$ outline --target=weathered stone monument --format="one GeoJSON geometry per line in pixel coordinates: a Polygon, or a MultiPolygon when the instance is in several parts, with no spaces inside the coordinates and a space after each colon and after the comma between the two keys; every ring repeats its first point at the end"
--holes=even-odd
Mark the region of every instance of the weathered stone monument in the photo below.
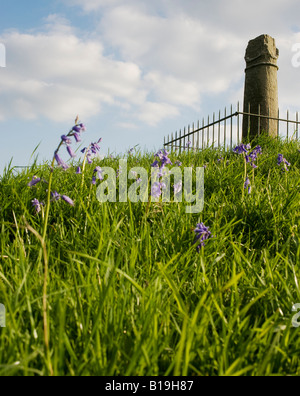
{"type": "MultiPolygon", "coordinates": [[[[277,60],[279,56],[279,51],[276,47],[275,40],[268,35],[262,35],[250,41],[246,50],[246,70],[244,98],[244,112],[248,113],[257,114],[274,118],[278,117],[278,88],[277,75],[278,71],[277,60]]],[[[263,131],[268,132],[270,136],[277,136],[277,128],[278,124],[276,120],[244,115],[243,120],[243,139],[247,139],[249,132],[251,137],[256,136],[263,131]]]]}

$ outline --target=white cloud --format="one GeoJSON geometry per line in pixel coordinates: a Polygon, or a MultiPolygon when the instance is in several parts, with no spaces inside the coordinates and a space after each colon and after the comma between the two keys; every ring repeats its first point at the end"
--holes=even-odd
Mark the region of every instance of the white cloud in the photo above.
{"type": "Polygon", "coordinates": [[[117,61],[103,55],[103,45],[98,41],[78,38],[75,34],[64,28],[60,29],[56,23],[56,28],[45,33],[31,34],[24,34],[17,32],[8,32],[0,38],[7,48],[7,66],[0,75],[0,86],[2,94],[0,99],[2,116],[11,117],[15,115],[27,118],[35,118],[41,115],[57,120],[66,120],[78,113],[84,113],[86,117],[97,114],[103,104],[133,103],[139,105],[145,101],[146,95],[141,78],[141,71],[137,65],[130,62],[117,61]]]}
{"type": "Polygon", "coordinates": [[[135,124],[130,122],[119,122],[118,124],[117,122],[117,127],[128,130],[136,130],[138,127],[139,126],[135,124]]]}
{"type": "Polygon", "coordinates": [[[92,31],[81,33],[73,28],[71,22],[60,15],[54,14],[45,17],[43,31],[25,33],[10,31],[0,37],[0,41],[5,43],[7,51],[7,68],[0,74],[0,88],[2,92],[0,99],[0,119],[15,116],[33,120],[41,115],[54,120],[66,121],[78,113],[86,118],[97,115],[106,105],[114,107],[120,116],[117,122],[125,128],[139,120],[152,126],[167,118],[177,117],[185,107],[199,112],[207,96],[222,95],[229,91],[228,100],[240,94],[244,76],[244,53],[248,40],[262,33],[274,34],[281,51],[280,64],[280,94],[286,104],[296,99],[300,86],[299,71],[291,67],[291,53],[289,48],[299,38],[291,33],[282,21],[282,16],[290,17],[292,23],[297,23],[295,16],[299,6],[294,0],[274,0],[271,13],[267,2],[256,1],[245,3],[240,0],[200,2],[193,0],[176,0],[154,1],[128,0],[125,5],[122,0],[65,0],[66,4],[79,6],[86,12],[94,13],[94,21],[99,15],[98,24],[92,31]]]}
{"type": "Polygon", "coordinates": [[[187,79],[180,79],[175,77],[171,75],[166,75],[162,73],[158,72],[149,72],[145,77],[145,81],[149,89],[157,99],[170,104],[184,106],[193,107],[197,108],[199,106],[200,102],[199,84],[198,84],[187,79]]]}
{"type": "Polygon", "coordinates": [[[138,114],[138,119],[139,119],[147,124],[152,126],[156,126],[159,122],[166,118],[170,118],[175,117],[179,115],[179,109],[167,103],[147,102],[142,105],[139,113],[138,114]]]}
{"type": "MultiPolygon", "coordinates": [[[[154,125],[165,118],[178,114],[178,109],[172,104],[180,104],[179,98],[174,98],[171,104],[165,102],[171,97],[167,92],[166,87],[175,94],[175,89],[180,88],[183,93],[190,90],[192,97],[196,95],[192,86],[188,89],[183,84],[170,77],[167,81],[167,86],[159,86],[159,79],[150,88],[149,84],[151,73],[145,78],[141,69],[137,63],[130,60],[126,61],[118,60],[113,56],[105,55],[105,47],[101,39],[80,38],[71,28],[67,20],[56,15],[52,15],[45,19],[46,24],[42,33],[21,33],[17,31],[10,31],[0,37],[0,41],[4,42],[8,52],[8,58],[7,67],[0,76],[0,86],[2,93],[0,100],[1,108],[1,120],[16,117],[26,119],[35,119],[41,116],[57,121],[66,121],[74,118],[74,114],[84,114],[85,118],[97,115],[105,105],[113,106],[118,109],[126,116],[127,122],[132,123],[136,117],[144,122],[154,125]],[[154,91],[155,103],[149,98],[154,91]],[[151,109],[155,112],[150,116],[151,109]]],[[[190,99],[191,104],[196,100],[190,99]]]]}
{"type": "MultiPolygon", "coordinates": [[[[271,3],[267,1],[255,0],[248,2],[241,0],[222,1],[218,0],[205,1],[191,0],[166,0],[162,2],[158,0],[147,1],[137,0],[129,0],[125,3],[121,0],[86,0],[83,7],[87,10],[99,11],[99,26],[104,42],[118,50],[124,60],[129,60],[138,65],[146,74],[146,82],[153,98],[180,107],[184,102],[188,107],[197,108],[204,101],[207,95],[219,95],[229,91],[232,98],[242,93],[245,66],[244,54],[248,41],[261,34],[267,33],[274,37],[280,50],[279,67],[279,95],[281,104],[288,107],[298,102],[297,98],[300,87],[299,70],[291,67],[291,47],[300,40],[292,31],[300,27],[298,17],[300,9],[299,1],[293,0],[275,0],[271,3]],[[236,89],[236,94],[231,90],[236,89]]],[[[74,3],[81,4],[76,0],[68,0],[74,3]]]]}
{"type": "Polygon", "coordinates": [[[119,50],[123,58],[135,62],[144,70],[158,71],[166,76],[171,75],[173,79],[185,80],[188,84],[194,82],[202,92],[211,90],[210,85],[214,85],[213,91],[224,89],[224,78],[230,82],[236,72],[240,72],[240,65],[243,61],[244,40],[228,32],[221,32],[219,28],[212,31],[210,25],[203,20],[185,15],[179,15],[167,18],[157,15],[150,15],[139,9],[127,6],[117,6],[106,12],[101,21],[103,36],[105,40],[119,50]],[[221,80],[221,84],[215,83],[221,80]]]}

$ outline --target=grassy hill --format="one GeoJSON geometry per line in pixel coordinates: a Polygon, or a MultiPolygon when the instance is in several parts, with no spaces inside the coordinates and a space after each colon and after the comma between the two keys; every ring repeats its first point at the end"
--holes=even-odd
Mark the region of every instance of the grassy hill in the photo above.
{"type": "MultiPolygon", "coordinates": [[[[96,197],[97,184],[91,183],[96,166],[108,166],[118,170],[118,158],[107,158],[97,163],[85,165],[83,173],[76,174],[77,163],[66,170],[55,167],[51,177],[49,164],[35,165],[20,174],[7,168],[0,180],[0,302],[6,306],[6,328],[0,328],[0,375],[279,375],[300,375],[299,355],[300,343],[300,330],[292,326],[294,304],[300,303],[300,203],[300,143],[277,141],[262,137],[251,143],[248,154],[259,145],[262,151],[253,162],[246,162],[245,155],[227,151],[206,150],[200,153],[188,152],[169,155],[173,164],[178,160],[184,166],[205,167],[205,204],[203,213],[192,215],[185,213],[186,202],[152,203],[99,203],[96,197]],[[202,223],[212,231],[204,246],[197,250],[194,231],[198,223],[202,223]],[[31,203],[35,199],[42,203],[39,208],[31,203]],[[72,198],[74,206],[61,196],[72,198]],[[42,180],[35,185],[36,177],[42,180]],[[58,195],[47,195],[56,191],[58,195]],[[287,159],[279,165],[280,159],[287,159]]],[[[139,166],[150,170],[156,154],[133,151],[128,156],[128,168],[139,166]]]]}

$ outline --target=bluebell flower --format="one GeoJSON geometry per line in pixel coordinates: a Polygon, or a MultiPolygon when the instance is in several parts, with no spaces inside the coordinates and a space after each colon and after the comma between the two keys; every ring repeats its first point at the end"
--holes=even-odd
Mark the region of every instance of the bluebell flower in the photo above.
{"type": "Polygon", "coordinates": [[[194,242],[194,244],[197,244],[197,251],[200,252],[201,248],[205,247],[205,241],[212,237],[212,233],[209,231],[209,227],[207,227],[203,224],[205,223],[198,223],[194,232],[196,234],[194,242]]]}
{"type": "Polygon", "coordinates": [[[257,164],[256,166],[255,162],[257,159],[259,157],[257,156],[262,154],[262,150],[261,146],[257,146],[249,155],[247,153],[246,158],[246,162],[251,164],[251,165],[254,169],[257,168],[257,164]]]}
{"type": "Polygon", "coordinates": [[[70,145],[72,142],[72,140],[70,139],[71,138],[65,135],[62,135],[61,138],[64,143],[68,145],[70,145]]]}
{"type": "Polygon", "coordinates": [[[104,180],[104,177],[102,176],[103,170],[102,171],[101,167],[97,166],[94,170],[94,174],[97,173],[98,178],[100,181],[104,180]]]}
{"type": "Polygon", "coordinates": [[[59,201],[61,199],[63,200],[72,206],[74,206],[75,205],[73,200],[70,198],[68,196],[59,194],[56,190],[53,194],[53,192],[51,192],[52,200],[51,199],[52,203],[54,201],[59,201]]]}
{"type": "Polygon", "coordinates": [[[246,155],[251,148],[251,145],[250,144],[244,145],[246,144],[240,144],[239,146],[235,147],[233,151],[238,154],[242,154],[246,153],[246,155]]]}
{"type": "Polygon", "coordinates": [[[284,167],[283,169],[282,167],[282,171],[289,171],[288,167],[292,165],[286,160],[282,154],[279,154],[278,157],[277,163],[279,167],[282,163],[284,167]]]}
{"type": "Polygon", "coordinates": [[[72,146],[67,146],[67,148],[68,154],[69,154],[71,158],[75,158],[76,156],[76,155],[73,151],[71,147],[72,146]]]}
{"type": "Polygon", "coordinates": [[[62,199],[67,203],[72,206],[75,206],[75,204],[73,200],[67,196],[65,195],[61,195],[61,199],[62,199]]]}
{"type": "Polygon", "coordinates": [[[35,200],[34,198],[31,202],[35,209],[37,214],[41,212],[42,208],[43,205],[44,207],[44,203],[43,202],[39,202],[39,200],[35,198],[35,200]]]}
{"type": "Polygon", "coordinates": [[[101,149],[99,145],[99,144],[102,140],[102,138],[100,138],[97,142],[91,143],[87,149],[87,147],[80,151],[84,154],[86,154],[86,158],[89,164],[92,164],[93,160],[93,158],[101,149]]]}
{"type": "Polygon", "coordinates": [[[41,206],[45,205],[43,204],[45,203],[40,202],[36,199],[35,199],[31,201],[32,203],[32,207],[33,205],[35,209],[37,214],[41,212],[41,206]]]}
{"type": "Polygon", "coordinates": [[[69,167],[61,158],[58,153],[59,152],[55,152],[55,159],[58,165],[64,169],[62,170],[65,170],[69,168],[69,167]]]}
{"type": "Polygon", "coordinates": [[[162,194],[162,190],[165,189],[166,189],[166,187],[165,183],[157,182],[155,182],[152,187],[151,190],[151,196],[154,198],[159,198],[162,194]]]}
{"type": "Polygon", "coordinates": [[[251,194],[251,185],[249,177],[248,176],[244,184],[244,189],[247,189],[248,187],[248,194],[251,194]]]}
{"type": "Polygon", "coordinates": [[[57,191],[53,192],[55,193],[51,192],[52,201],[51,199],[52,203],[53,201],[57,201],[61,198],[60,193],[59,195],[57,191]]]}
{"type": "Polygon", "coordinates": [[[74,135],[73,135],[77,143],[82,141],[79,133],[74,133],[74,135]]]}
{"type": "Polygon", "coordinates": [[[39,178],[36,176],[35,175],[29,183],[28,182],[28,187],[32,187],[34,186],[40,182],[41,182],[41,178],[39,178]]]}
{"type": "Polygon", "coordinates": [[[72,132],[73,131],[76,133],[80,133],[86,131],[86,127],[85,125],[81,123],[81,124],[76,125],[72,128],[72,132]]]}

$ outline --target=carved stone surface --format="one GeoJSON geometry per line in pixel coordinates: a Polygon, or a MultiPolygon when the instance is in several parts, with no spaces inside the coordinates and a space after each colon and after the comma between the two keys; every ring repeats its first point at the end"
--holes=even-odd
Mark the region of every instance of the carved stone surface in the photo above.
{"type": "MultiPolygon", "coordinates": [[[[279,51],[276,47],[275,40],[271,37],[267,35],[262,35],[250,41],[247,48],[245,57],[246,65],[246,70],[244,100],[244,112],[249,112],[249,104],[251,113],[256,114],[260,113],[261,115],[273,117],[278,117],[278,86],[277,77],[278,69],[277,62],[279,55],[279,51]]],[[[247,139],[250,127],[250,137],[256,136],[263,131],[267,131],[270,136],[277,136],[277,121],[264,118],[252,117],[244,116],[243,121],[243,138],[247,139]]]]}

